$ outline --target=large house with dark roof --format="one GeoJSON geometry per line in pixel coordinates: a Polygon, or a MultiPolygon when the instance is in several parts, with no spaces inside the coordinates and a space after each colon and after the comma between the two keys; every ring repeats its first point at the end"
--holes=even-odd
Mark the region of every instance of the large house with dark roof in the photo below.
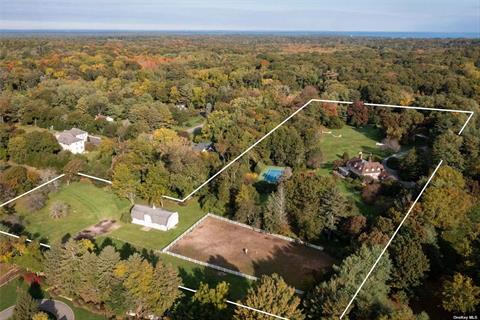
{"type": "Polygon", "coordinates": [[[388,175],[385,170],[382,164],[378,162],[367,159],[369,160],[363,159],[362,153],[360,152],[358,157],[353,158],[346,163],[346,168],[341,168],[343,172],[345,169],[354,174],[361,177],[370,177],[376,180],[386,178],[388,175]]]}
{"type": "Polygon", "coordinates": [[[136,204],[132,207],[131,212],[132,223],[140,225],[147,227],[165,231],[169,230],[175,227],[178,223],[179,219],[178,212],[171,212],[163,209],[136,204]]]}
{"type": "Polygon", "coordinates": [[[80,154],[85,152],[85,143],[88,139],[88,133],[84,131],[77,128],[72,128],[72,129],[64,131],[55,135],[58,142],[62,148],[62,149],[67,150],[74,154],[80,154]]]}

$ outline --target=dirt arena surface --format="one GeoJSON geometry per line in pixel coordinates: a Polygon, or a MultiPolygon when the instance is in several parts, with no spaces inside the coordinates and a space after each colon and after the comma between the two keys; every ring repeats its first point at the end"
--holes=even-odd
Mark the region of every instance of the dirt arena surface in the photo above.
{"type": "Polygon", "coordinates": [[[315,274],[334,264],[335,260],[322,251],[255,231],[241,226],[211,217],[207,217],[195,228],[176,243],[169,251],[201,261],[209,263],[258,277],[264,274],[277,273],[283,277],[287,283],[300,289],[305,288],[314,278],[315,274]],[[243,250],[247,248],[247,253],[243,250]]]}

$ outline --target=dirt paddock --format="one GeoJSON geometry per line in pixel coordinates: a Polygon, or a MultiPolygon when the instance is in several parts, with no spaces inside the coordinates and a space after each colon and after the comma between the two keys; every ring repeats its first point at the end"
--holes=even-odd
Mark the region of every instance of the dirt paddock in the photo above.
{"type": "Polygon", "coordinates": [[[176,243],[169,251],[201,261],[209,263],[258,277],[264,274],[277,273],[283,277],[287,283],[300,289],[304,288],[313,281],[316,274],[329,267],[336,261],[320,250],[285,240],[247,228],[211,217],[207,217],[195,228],[176,243]]]}

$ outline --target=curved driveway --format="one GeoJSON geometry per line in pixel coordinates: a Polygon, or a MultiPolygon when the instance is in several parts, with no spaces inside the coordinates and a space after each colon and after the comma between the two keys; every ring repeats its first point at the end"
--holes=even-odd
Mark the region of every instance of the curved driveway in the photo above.
{"type": "MultiPolygon", "coordinates": [[[[41,311],[45,311],[50,313],[54,315],[58,320],[74,320],[75,316],[73,310],[65,303],[61,301],[57,300],[42,299],[39,304],[39,308],[41,311]]],[[[6,320],[13,316],[13,312],[15,306],[10,307],[0,312],[0,320],[6,320]]]]}

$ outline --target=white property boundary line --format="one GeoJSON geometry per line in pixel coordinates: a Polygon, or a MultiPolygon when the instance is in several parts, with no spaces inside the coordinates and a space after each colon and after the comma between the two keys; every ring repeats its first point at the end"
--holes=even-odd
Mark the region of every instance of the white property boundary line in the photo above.
{"type": "Polygon", "coordinates": [[[77,175],[88,178],[95,180],[97,180],[108,184],[112,184],[112,181],[97,177],[90,175],[85,174],[80,172],[78,172],[77,175]]]}
{"type": "MultiPolygon", "coordinates": [[[[162,197],[179,202],[184,202],[224,171],[241,158],[257,145],[269,136],[293,117],[313,102],[344,104],[350,105],[355,102],[349,101],[343,101],[320,99],[311,99],[301,107],[295,111],[276,126],[263,136],[246,149],[243,152],[228,163],[221,169],[209,178],[189,194],[182,199],[177,198],[166,195],[162,197]]],[[[365,106],[375,107],[394,108],[418,110],[430,111],[434,111],[469,114],[469,116],[460,130],[458,134],[461,134],[472,117],[474,113],[473,111],[450,109],[431,108],[423,107],[417,107],[370,103],[364,103],[365,106]]]]}
{"type": "Polygon", "coordinates": [[[360,285],[351,299],[343,312],[340,317],[341,320],[344,317],[348,310],[360,291],[371,274],[393,240],[406,220],[416,204],[431,181],[434,176],[444,160],[440,160],[440,161],[418,195],[415,200],[412,204],[404,217],[385,246],[365,277],[360,285]]]}
{"type": "MultiPolygon", "coordinates": [[[[230,300],[226,300],[226,302],[233,305],[238,306],[251,310],[264,314],[269,316],[274,317],[279,319],[288,320],[288,318],[283,317],[279,316],[263,311],[250,307],[234,302],[230,300]]],[[[194,293],[197,291],[186,287],[180,286],[178,287],[186,291],[190,291],[190,292],[194,293]]]]}
{"type": "MultiPolygon", "coordinates": [[[[217,172],[184,198],[180,199],[168,196],[162,196],[165,198],[179,202],[183,202],[187,200],[199,190],[224,171],[249,151],[275,131],[312,102],[317,102],[343,104],[351,105],[354,102],[346,101],[342,101],[319,99],[312,99],[294,112],[279,124],[245,150],[238,156],[217,172]]],[[[416,199],[401,222],[375,262],[340,317],[341,320],[351,305],[368,278],[391,243],[415,205],[441,165],[443,161],[441,159],[439,163],[416,199]]],[[[396,108],[418,110],[433,111],[470,114],[458,133],[460,136],[473,116],[475,112],[463,110],[417,107],[393,105],[384,104],[364,103],[365,106],[392,108],[396,108]]],[[[36,190],[53,181],[64,176],[64,173],[62,175],[35,188],[23,194],[0,205],[0,208],[9,203],[12,202],[25,195],[36,190]]],[[[111,183],[111,181],[87,175],[82,175],[87,177],[108,183],[111,183]]],[[[261,313],[268,314],[268,313],[262,311],[238,304],[235,304],[261,313]]],[[[1,234],[17,237],[19,237],[14,235],[0,231],[1,234]]],[[[278,316],[271,315],[277,318],[286,319],[278,316]]],[[[50,246],[43,244],[39,244],[49,248],[50,246]]],[[[164,253],[171,254],[170,252],[166,252],[164,253]]]]}
{"type": "MultiPolygon", "coordinates": [[[[226,303],[236,306],[244,308],[263,314],[279,319],[286,320],[290,320],[287,318],[283,317],[273,314],[257,309],[238,303],[230,300],[226,299],[226,303]]],[[[0,234],[18,239],[20,236],[6,232],[0,230],[0,234]]],[[[191,292],[196,293],[194,292],[198,291],[181,285],[177,287],[182,290],[191,292]]],[[[48,249],[51,249],[51,246],[47,244],[41,243],[39,243],[39,245],[48,249]]],[[[177,255],[169,252],[164,252],[167,254],[174,256],[176,256],[177,255]]],[[[28,242],[32,242],[32,240],[27,238],[26,241],[28,242]]],[[[183,259],[187,257],[179,256],[178,258],[179,258],[183,259]]],[[[256,280],[256,278],[254,277],[252,277],[255,278],[251,280],[256,280]]],[[[201,264],[203,263],[201,262],[197,262],[201,264]]],[[[215,267],[218,268],[220,267],[215,267]]]]}
{"type": "Polygon", "coordinates": [[[36,187],[16,197],[5,202],[1,204],[0,203],[0,208],[26,195],[43,187],[49,184],[50,183],[56,181],[66,175],[64,174],[62,174],[58,176],[36,187]]]}
{"type": "MultiPolygon", "coordinates": [[[[58,176],[34,188],[20,195],[1,204],[0,203],[0,208],[19,199],[20,198],[43,187],[49,184],[50,183],[55,181],[65,176],[65,174],[62,174],[58,176]]],[[[78,172],[77,175],[85,177],[103,182],[110,184],[112,184],[112,181],[97,177],[78,172]]]]}

